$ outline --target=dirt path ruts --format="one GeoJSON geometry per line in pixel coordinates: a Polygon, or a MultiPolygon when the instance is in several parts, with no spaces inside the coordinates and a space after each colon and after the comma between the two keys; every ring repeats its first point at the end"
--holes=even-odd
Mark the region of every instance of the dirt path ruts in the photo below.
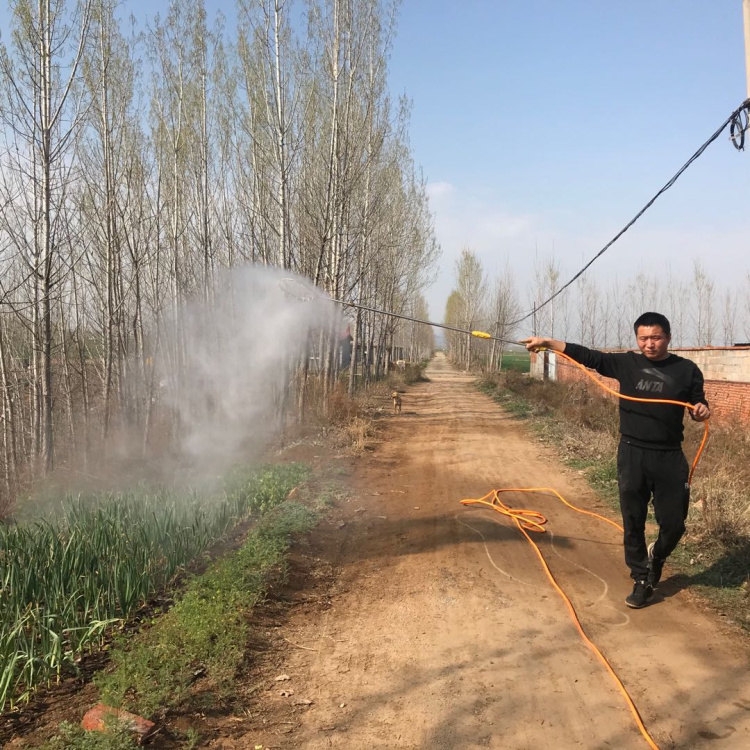
{"type": "MultiPolygon", "coordinates": [[[[198,716],[177,717],[172,728],[195,728],[204,738],[199,746],[225,750],[308,748],[530,749],[649,747],[614,681],[578,635],[565,606],[546,577],[535,552],[509,520],[481,506],[462,507],[461,498],[478,498],[495,488],[551,487],[576,505],[613,517],[576,473],[567,470],[525,427],[473,387],[471,377],[455,372],[440,355],[427,370],[429,380],[406,390],[402,415],[387,414],[379,443],[371,454],[332,467],[347,490],[308,540],[297,546],[289,588],[260,615],[256,656],[238,685],[231,716],[221,709],[198,716]]],[[[689,577],[672,575],[668,569],[651,606],[633,612],[622,601],[631,587],[623,562],[619,531],[607,524],[569,510],[550,494],[504,495],[508,504],[536,509],[548,518],[547,533],[534,536],[558,583],[569,596],[583,626],[620,677],[659,748],[738,750],[750,747],[749,641],[714,615],[701,610],[689,593],[689,577]]],[[[69,720],[76,721],[96,695],[88,688],[68,701],[69,720]]]]}
{"type": "MultiPolygon", "coordinates": [[[[494,488],[552,487],[573,503],[611,516],[579,477],[566,469],[515,420],[473,388],[470,377],[454,372],[439,355],[427,371],[429,379],[406,392],[402,415],[391,417],[374,455],[358,463],[351,480],[349,501],[340,503],[312,543],[317,563],[329,571],[319,591],[307,595],[326,606],[297,607],[281,631],[286,646],[277,665],[290,680],[267,687],[259,702],[268,728],[257,725],[243,737],[270,748],[635,748],[648,746],[616,684],[577,634],[564,605],[547,580],[533,550],[508,519],[479,506],[463,507],[460,499],[480,497],[494,488]],[[293,695],[280,695],[285,686],[293,695]]],[[[649,732],[660,748],[750,748],[750,689],[747,642],[714,616],[700,611],[680,580],[667,573],[652,606],[634,612],[622,601],[632,586],[623,563],[619,531],[606,524],[570,511],[551,495],[507,495],[508,504],[537,509],[549,519],[548,533],[535,537],[557,580],[569,596],[589,637],[598,645],[626,687],[649,732]]]]}

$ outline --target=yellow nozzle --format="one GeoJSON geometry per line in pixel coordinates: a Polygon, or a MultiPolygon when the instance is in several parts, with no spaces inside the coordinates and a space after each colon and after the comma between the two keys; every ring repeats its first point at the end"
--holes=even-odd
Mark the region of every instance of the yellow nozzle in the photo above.
{"type": "Polygon", "coordinates": [[[491,338],[491,334],[490,334],[486,332],[480,331],[476,330],[478,331],[471,331],[471,335],[478,338],[489,339],[491,338]]]}

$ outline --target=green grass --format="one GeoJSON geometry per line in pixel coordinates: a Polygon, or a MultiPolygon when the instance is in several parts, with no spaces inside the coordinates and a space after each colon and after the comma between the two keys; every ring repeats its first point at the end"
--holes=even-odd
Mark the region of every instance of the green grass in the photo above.
{"type": "Polygon", "coordinates": [[[505,409],[516,417],[523,419],[530,417],[533,413],[533,403],[511,390],[500,387],[497,378],[490,376],[478,381],[477,386],[479,390],[491,397],[496,401],[505,409]]]}
{"type": "Polygon", "coordinates": [[[59,511],[46,519],[0,528],[0,710],[28,700],[38,686],[77,671],[81,656],[102,648],[114,626],[124,623],[156,594],[171,585],[184,570],[241,521],[262,516],[285,499],[290,490],[307,475],[307,468],[293,464],[251,470],[240,468],[228,477],[222,489],[209,495],[164,490],[62,498],[59,511]]]}
{"type": "Polygon", "coordinates": [[[530,370],[530,355],[528,351],[504,351],[502,359],[502,370],[523,373],[528,373],[530,370]]]}
{"type": "Polygon", "coordinates": [[[124,726],[113,722],[105,732],[87,731],[76,725],[64,721],[60,726],[58,735],[42,746],[43,750],[137,750],[140,746],[132,733],[124,726]]]}
{"type": "Polygon", "coordinates": [[[226,698],[232,691],[235,676],[245,657],[250,628],[248,615],[264,594],[269,580],[283,576],[285,553],[293,536],[311,528],[315,521],[315,514],[305,506],[292,502],[285,502],[266,515],[238,550],[216,562],[206,573],[190,581],[176,604],[150,627],[138,634],[121,639],[111,652],[111,668],[95,677],[104,702],[148,717],[188,702],[197,675],[211,686],[212,700],[226,698]]]}

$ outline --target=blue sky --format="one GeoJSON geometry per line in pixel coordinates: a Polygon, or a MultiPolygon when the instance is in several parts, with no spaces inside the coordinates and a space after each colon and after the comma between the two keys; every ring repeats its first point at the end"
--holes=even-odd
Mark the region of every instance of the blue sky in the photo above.
{"type": "MultiPolygon", "coordinates": [[[[455,282],[455,261],[464,246],[478,254],[491,277],[509,267],[520,288],[524,310],[529,309],[527,292],[537,267],[553,258],[566,282],[630,220],[747,97],[742,0],[418,0],[404,0],[390,63],[391,91],[412,99],[411,140],[414,157],[428,183],[442,255],[440,277],[427,294],[432,320],[442,320],[445,301],[455,282]]],[[[618,242],[586,273],[602,284],[633,278],[638,272],[692,276],[694,261],[700,262],[716,284],[735,284],[750,271],[750,151],[738,152],[725,132],[618,242]]]]}

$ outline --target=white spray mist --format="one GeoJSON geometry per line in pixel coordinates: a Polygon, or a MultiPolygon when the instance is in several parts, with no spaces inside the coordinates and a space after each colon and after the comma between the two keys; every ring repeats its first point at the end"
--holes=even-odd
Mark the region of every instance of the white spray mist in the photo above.
{"type": "Polygon", "coordinates": [[[163,360],[160,401],[171,410],[180,430],[180,447],[192,475],[207,473],[216,476],[237,459],[252,460],[266,445],[280,424],[281,399],[291,367],[313,353],[308,349],[321,330],[332,330],[337,336],[344,327],[338,307],[306,279],[277,269],[253,266],[233,271],[218,284],[211,304],[192,302],[183,308],[169,328],[163,351],[172,354],[163,360]]]}

